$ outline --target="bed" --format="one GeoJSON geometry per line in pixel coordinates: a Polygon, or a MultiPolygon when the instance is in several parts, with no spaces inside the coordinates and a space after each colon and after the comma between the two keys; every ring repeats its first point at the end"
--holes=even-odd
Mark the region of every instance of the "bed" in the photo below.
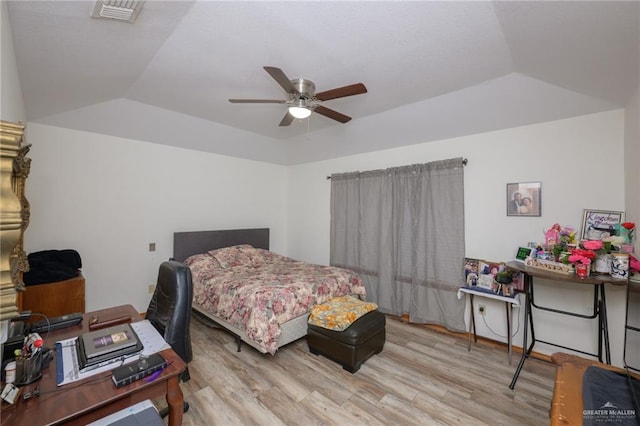
{"type": "Polygon", "coordinates": [[[312,307],[335,296],[350,295],[365,299],[366,292],[361,280],[355,272],[345,269],[301,262],[269,251],[269,228],[254,229],[174,233],[174,259],[184,263],[191,269],[194,288],[193,310],[226,329],[235,336],[239,352],[242,341],[263,353],[275,354],[278,348],[306,336],[308,315],[312,307]]]}

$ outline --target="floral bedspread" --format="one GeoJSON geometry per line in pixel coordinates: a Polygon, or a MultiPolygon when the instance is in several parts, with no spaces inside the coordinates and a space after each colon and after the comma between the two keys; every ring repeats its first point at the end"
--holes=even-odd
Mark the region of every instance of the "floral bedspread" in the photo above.
{"type": "Polygon", "coordinates": [[[352,295],[364,300],[366,292],[361,280],[355,272],[337,267],[317,265],[299,261],[265,250],[243,245],[224,248],[193,256],[184,261],[192,271],[194,290],[194,303],[244,331],[248,338],[273,355],[277,348],[277,340],[281,332],[280,325],[292,319],[307,313],[316,305],[323,303],[336,296],[352,295]]]}

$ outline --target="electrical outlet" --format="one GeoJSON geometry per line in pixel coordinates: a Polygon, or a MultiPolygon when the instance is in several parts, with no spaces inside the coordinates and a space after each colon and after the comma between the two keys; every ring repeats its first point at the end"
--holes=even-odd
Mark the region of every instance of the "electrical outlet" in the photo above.
{"type": "Polygon", "coordinates": [[[485,315],[486,311],[486,306],[484,305],[479,305],[479,309],[478,307],[479,312],[481,315],[485,315]]]}
{"type": "Polygon", "coordinates": [[[156,244],[155,242],[151,242],[150,244],[149,242],[149,252],[155,252],[156,250],[156,244]]]}
{"type": "Polygon", "coordinates": [[[149,294],[153,294],[155,290],[155,284],[151,284],[149,285],[148,286],[148,292],[149,294]]]}

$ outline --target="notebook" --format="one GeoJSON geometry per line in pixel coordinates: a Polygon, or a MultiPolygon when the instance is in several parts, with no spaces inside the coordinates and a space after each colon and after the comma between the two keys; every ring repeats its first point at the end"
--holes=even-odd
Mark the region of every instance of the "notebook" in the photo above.
{"type": "Polygon", "coordinates": [[[82,334],[78,339],[77,352],[80,371],[86,370],[91,367],[101,365],[111,360],[115,360],[142,351],[143,345],[135,332],[129,323],[127,323],[82,334]]]}

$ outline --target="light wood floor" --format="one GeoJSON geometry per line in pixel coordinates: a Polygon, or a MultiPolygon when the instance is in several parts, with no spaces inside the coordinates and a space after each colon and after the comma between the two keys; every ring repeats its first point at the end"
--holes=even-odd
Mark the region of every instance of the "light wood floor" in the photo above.
{"type": "Polygon", "coordinates": [[[553,364],[533,359],[528,359],[513,392],[508,387],[520,354],[514,354],[513,365],[509,366],[505,347],[484,342],[476,344],[467,352],[467,338],[431,330],[387,317],[386,343],[381,354],[372,356],[354,376],[327,359],[310,353],[305,338],[279,349],[275,356],[264,355],[245,345],[239,353],[231,336],[222,330],[208,328],[197,320],[192,321],[192,340],[194,359],[189,365],[191,380],[180,385],[191,407],[184,417],[183,425],[421,425],[444,424],[469,425],[547,425],[555,371],[553,364]]]}

